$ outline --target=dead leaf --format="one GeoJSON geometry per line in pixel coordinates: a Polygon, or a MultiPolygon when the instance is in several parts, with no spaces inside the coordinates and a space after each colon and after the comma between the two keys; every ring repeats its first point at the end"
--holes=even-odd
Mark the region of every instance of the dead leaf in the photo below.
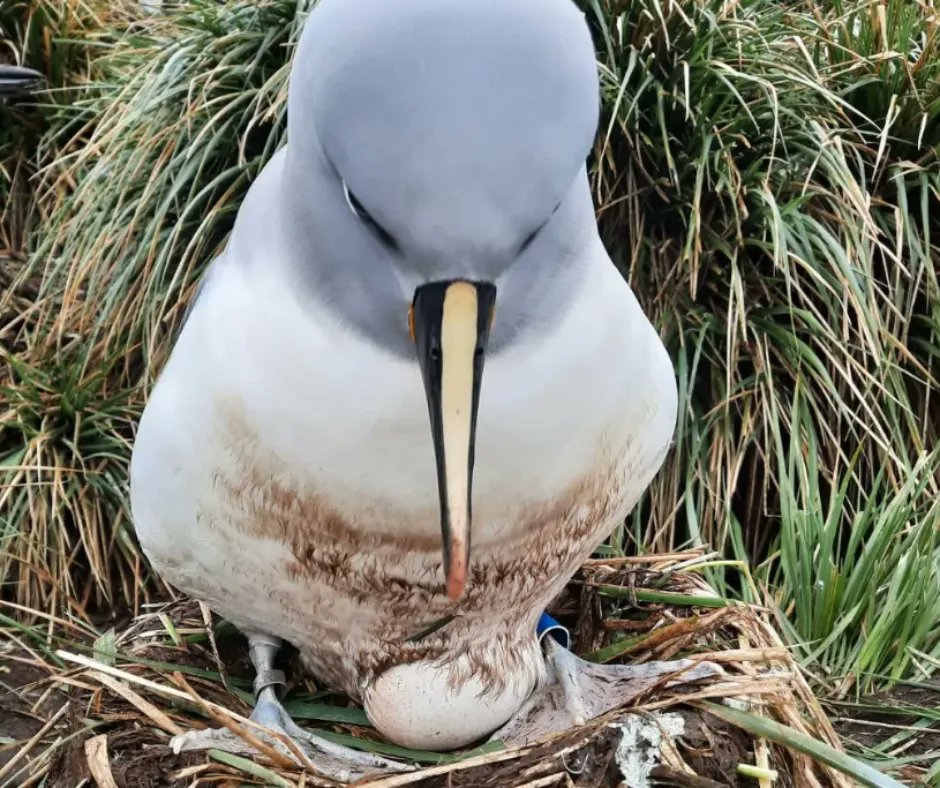
{"type": "Polygon", "coordinates": [[[88,766],[91,773],[99,788],[117,788],[111,770],[107,747],[107,737],[104,733],[86,740],[84,747],[88,766]]]}

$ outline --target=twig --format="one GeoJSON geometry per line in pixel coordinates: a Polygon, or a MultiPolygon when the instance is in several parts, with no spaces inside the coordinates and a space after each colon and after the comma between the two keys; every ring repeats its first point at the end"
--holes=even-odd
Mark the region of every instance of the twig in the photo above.
{"type": "Polygon", "coordinates": [[[172,735],[178,735],[184,733],[183,729],[158,708],[135,692],[130,687],[114,678],[99,671],[94,671],[90,675],[129,702],[163,730],[172,735]]]}

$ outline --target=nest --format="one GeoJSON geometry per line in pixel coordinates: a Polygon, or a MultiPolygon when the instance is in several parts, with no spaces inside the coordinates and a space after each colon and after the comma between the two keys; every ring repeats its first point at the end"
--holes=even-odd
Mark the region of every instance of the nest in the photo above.
{"type": "MultiPolygon", "coordinates": [[[[299,723],[341,743],[421,763],[416,771],[359,781],[370,788],[401,786],[527,786],[615,786],[632,784],[625,778],[624,739],[630,723],[681,719],[681,734],[661,738],[650,775],[657,783],[700,788],[733,785],[852,786],[848,778],[793,748],[750,733],[741,718],[766,720],[840,750],[840,741],[762,608],[723,601],[701,576],[711,556],[690,552],[670,555],[593,560],[588,562],[549,611],[572,630],[573,650],[596,661],[626,660],[634,663],[683,657],[719,663],[725,674],[673,689],[655,688],[630,705],[534,745],[504,750],[490,745],[469,752],[441,754],[409,752],[383,742],[359,709],[303,680],[288,691],[289,709],[299,723]]],[[[173,755],[167,744],[172,735],[196,728],[225,726],[257,744],[254,726],[248,722],[251,671],[242,637],[214,621],[206,608],[180,599],[142,613],[121,630],[99,637],[93,649],[59,648],[51,681],[69,697],[50,727],[35,738],[33,753],[19,753],[19,764],[0,766],[0,786],[20,768],[24,786],[45,777],[49,784],[74,786],[89,778],[102,787],[222,785],[337,786],[260,741],[262,753],[252,759],[211,751],[173,755]],[[33,778],[21,770],[28,764],[33,778]]]]}

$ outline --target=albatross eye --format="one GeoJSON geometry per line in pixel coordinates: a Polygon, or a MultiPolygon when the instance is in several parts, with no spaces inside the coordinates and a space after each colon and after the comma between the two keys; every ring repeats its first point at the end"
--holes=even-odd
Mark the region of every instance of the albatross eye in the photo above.
{"type": "Polygon", "coordinates": [[[354,215],[373,232],[384,245],[393,250],[397,251],[398,247],[393,237],[372,217],[359,200],[351,191],[344,180],[343,185],[344,195],[349,206],[354,215]]]}
{"type": "Polygon", "coordinates": [[[517,252],[517,256],[518,256],[525,252],[548,222],[557,212],[561,205],[560,201],[554,208],[550,216],[540,225],[527,236],[520,246],[517,252]]]}

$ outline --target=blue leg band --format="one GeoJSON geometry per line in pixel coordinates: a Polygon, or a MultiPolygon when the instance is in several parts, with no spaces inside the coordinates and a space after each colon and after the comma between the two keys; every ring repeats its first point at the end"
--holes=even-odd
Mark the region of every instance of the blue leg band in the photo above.
{"type": "Polygon", "coordinates": [[[565,648],[569,648],[571,640],[569,631],[563,626],[545,612],[543,612],[540,617],[536,627],[536,634],[540,643],[544,637],[549,636],[565,648]]]}

